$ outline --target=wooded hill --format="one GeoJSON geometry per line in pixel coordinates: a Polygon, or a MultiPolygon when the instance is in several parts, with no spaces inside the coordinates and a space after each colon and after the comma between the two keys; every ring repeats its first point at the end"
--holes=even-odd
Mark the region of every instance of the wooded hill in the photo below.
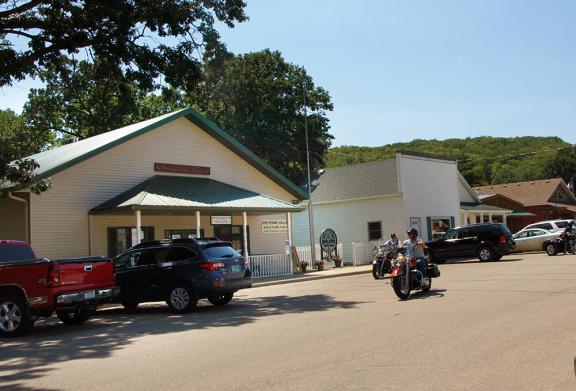
{"type": "Polygon", "coordinates": [[[552,165],[559,153],[565,153],[570,150],[557,150],[561,148],[568,148],[572,146],[558,137],[534,137],[530,136],[509,138],[503,137],[491,137],[483,136],[473,138],[438,140],[425,140],[417,139],[409,142],[389,144],[377,147],[342,146],[329,149],[326,164],[327,168],[345,165],[393,158],[396,150],[406,150],[439,155],[458,159],[458,168],[471,186],[490,184],[495,184],[542,179],[555,175],[552,165]]]}

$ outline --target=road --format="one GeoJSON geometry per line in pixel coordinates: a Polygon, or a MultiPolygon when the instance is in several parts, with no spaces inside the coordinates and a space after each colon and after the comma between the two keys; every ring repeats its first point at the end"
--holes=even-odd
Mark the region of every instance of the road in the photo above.
{"type": "Polygon", "coordinates": [[[116,308],[102,310],[89,323],[77,327],[65,326],[52,320],[41,323],[25,338],[0,342],[0,388],[15,390],[405,390],[576,390],[574,363],[576,352],[576,256],[549,257],[544,254],[509,255],[495,263],[464,262],[440,265],[442,276],[436,279],[429,294],[415,294],[409,301],[398,301],[389,285],[373,280],[369,274],[257,288],[242,292],[229,306],[218,308],[204,304],[196,312],[184,315],[171,315],[163,304],[148,305],[131,312],[116,308]]]}

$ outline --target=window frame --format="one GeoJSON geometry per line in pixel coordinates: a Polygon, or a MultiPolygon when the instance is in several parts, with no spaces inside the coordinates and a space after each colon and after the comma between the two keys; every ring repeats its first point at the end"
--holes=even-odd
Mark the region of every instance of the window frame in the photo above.
{"type": "Polygon", "coordinates": [[[378,221],[368,221],[367,224],[368,241],[370,242],[374,241],[378,241],[382,240],[383,236],[382,235],[382,221],[380,220],[378,221]],[[373,224],[378,224],[379,226],[379,237],[377,238],[372,238],[371,233],[375,231],[376,230],[371,230],[370,225],[373,224]]]}

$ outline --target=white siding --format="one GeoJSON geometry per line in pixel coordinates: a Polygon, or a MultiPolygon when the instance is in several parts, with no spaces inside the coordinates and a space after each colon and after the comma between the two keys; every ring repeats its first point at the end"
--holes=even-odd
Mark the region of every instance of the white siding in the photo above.
{"type": "Polygon", "coordinates": [[[458,182],[459,201],[462,203],[475,203],[476,201],[468,191],[460,179],[458,182]]]}
{"type": "MultiPolygon", "coordinates": [[[[382,233],[384,240],[388,239],[390,234],[396,232],[402,239],[403,223],[403,212],[402,197],[387,197],[365,200],[357,200],[342,202],[313,205],[316,244],[323,229],[331,228],[337,233],[338,241],[344,245],[344,260],[347,264],[352,261],[352,252],[351,243],[355,242],[362,243],[368,243],[368,222],[382,221],[382,233]]],[[[294,240],[295,245],[309,245],[309,234],[308,211],[293,214],[294,240]]]]}
{"type": "Polygon", "coordinates": [[[459,182],[456,163],[421,157],[401,155],[399,163],[401,191],[404,195],[405,205],[404,228],[408,228],[411,217],[421,217],[421,232],[419,236],[428,241],[427,217],[453,217],[457,223],[459,216],[460,199],[458,190],[459,182]]]}
{"type": "Polygon", "coordinates": [[[0,240],[26,240],[25,223],[25,208],[24,203],[5,198],[6,199],[0,199],[0,240]]]}
{"type": "MultiPolygon", "coordinates": [[[[53,188],[39,196],[32,195],[31,205],[32,243],[39,256],[62,257],[88,255],[89,239],[88,211],[92,208],[156,174],[154,170],[154,162],[206,166],[211,168],[210,178],[290,202],[295,197],[185,118],[181,118],[124,143],[61,172],[52,177],[53,188]]],[[[102,232],[94,232],[96,236],[102,232]]]]}

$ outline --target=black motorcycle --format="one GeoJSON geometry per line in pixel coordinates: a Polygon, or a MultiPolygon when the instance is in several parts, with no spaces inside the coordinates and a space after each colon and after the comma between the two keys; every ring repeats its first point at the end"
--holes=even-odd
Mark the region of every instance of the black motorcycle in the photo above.
{"type": "Polygon", "coordinates": [[[397,248],[393,247],[389,248],[375,247],[373,254],[374,259],[372,263],[372,274],[375,280],[379,280],[383,279],[385,274],[391,273],[393,260],[396,258],[397,248]]]}
{"type": "Polygon", "coordinates": [[[573,233],[562,233],[559,238],[551,240],[544,241],[544,248],[546,252],[549,256],[554,256],[560,253],[567,253],[576,254],[576,235],[573,233]]]}

